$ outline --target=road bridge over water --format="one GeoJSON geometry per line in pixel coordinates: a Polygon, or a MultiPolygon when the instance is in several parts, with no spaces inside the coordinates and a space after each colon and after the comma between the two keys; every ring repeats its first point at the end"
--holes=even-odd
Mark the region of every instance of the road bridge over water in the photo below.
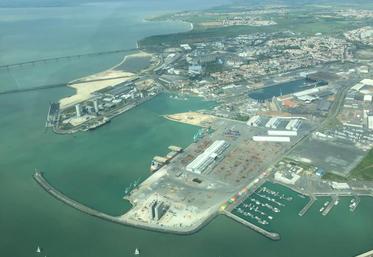
{"type": "Polygon", "coordinates": [[[46,58],[27,61],[17,63],[0,65],[0,70],[5,70],[30,65],[36,65],[42,63],[56,62],[64,60],[69,60],[78,59],[84,57],[93,57],[97,56],[104,55],[119,53],[126,53],[135,51],[139,51],[142,50],[138,48],[134,48],[132,49],[122,49],[105,51],[89,53],[70,55],[55,57],[46,58]]]}

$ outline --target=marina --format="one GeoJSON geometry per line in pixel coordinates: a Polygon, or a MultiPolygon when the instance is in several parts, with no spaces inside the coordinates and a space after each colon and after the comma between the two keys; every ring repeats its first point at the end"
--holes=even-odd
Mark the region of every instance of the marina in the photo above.
{"type": "MultiPolygon", "coordinates": [[[[247,197],[243,202],[238,205],[233,209],[232,214],[238,217],[237,219],[241,219],[246,221],[246,223],[250,223],[258,227],[262,230],[266,231],[266,233],[261,233],[266,236],[274,234],[278,235],[278,239],[281,236],[275,232],[270,232],[272,228],[271,224],[276,220],[282,209],[286,207],[286,203],[290,204],[293,199],[293,197],[285,194],[279,191],[271,189],[268,183],[265,183],[264,185],[256,189],[254,193],[247,197]]],[[[271,236],[269,236],[271,239],[276,240],[271,236]]]]}

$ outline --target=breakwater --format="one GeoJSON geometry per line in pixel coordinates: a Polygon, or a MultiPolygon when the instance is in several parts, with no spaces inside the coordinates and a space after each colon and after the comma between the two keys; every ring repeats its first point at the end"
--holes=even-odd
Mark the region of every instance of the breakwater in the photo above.
{"type": "Polygon", "coordinates": [[[124,218],[120,216],[112,216],[89,207],[82,204],[70,198],[59,191],[52,186],[48,182],[44,177],[42,172],[36,171],[33,175],[34,180],[47,192],[57,199],[70,206],[78,210],[91,216],[95,217],[115,223],[119,224],[138,228],[146,230],[150,230],[158,232],[183,235],[188,235],[193,234],[199,231],[203,227],[213,220],[217,215],[217,213],[213,213],[206,219],[202,222],[191,228],[183,229],[184,228],[172,229],[167,228],[149,224],[146,225],[139,222],[133,221],[129,221],[124,218]]]}
{"type": "Polygon", "coordinates": [[[263,235],[273,240],[280,240],[280,236],[278,233],[272,232],[267,231],[245,220],[235,215],[230,212],[226,211],[222,212],[228,217],[246,226],[263,235]]]}

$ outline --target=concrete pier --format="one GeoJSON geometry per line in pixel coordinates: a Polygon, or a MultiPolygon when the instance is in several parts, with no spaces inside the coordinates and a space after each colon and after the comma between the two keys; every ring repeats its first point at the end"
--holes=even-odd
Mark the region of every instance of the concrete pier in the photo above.
{"type": "Polygon", "coordinates": [[[245,220],[235,215],[230,212],[226,211],[224,211],[223,214],[224,214],[228,217],[246,226],[263,235],[272,240],[280,240],[280,236],[278,233],[272,232],[267,231],[245,220]]]}
{"type": "Polygon", "coordinates": [[[309,201],[305,206],[299,213],[299,214],[297,215],[302,216],[306,213],[316,200],[317,200],[315,196],[311,195],[310,194],[310,199],[309,201]]]}
{"type": "Polygon", "coordinates": [[[335,205],[335,204],[338,200],[338,196],[337,195],[333,195],[332,197],[332,201],[330,202],[322,213],[323,216],[326,216],[331,210],[335,205]]]}

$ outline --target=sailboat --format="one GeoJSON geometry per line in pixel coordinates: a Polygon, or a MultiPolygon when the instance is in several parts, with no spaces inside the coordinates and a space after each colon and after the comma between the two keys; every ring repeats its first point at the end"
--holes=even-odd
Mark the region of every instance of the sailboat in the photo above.
{"type": "Polygon", "coordinates": [[[138,248],[136,248],[134,254],[135,255],[140,255],[140,252],[138,248]]]}
{"type": "Polygon", "coordinates": [[[37,245],[36,253],[41,253],[41,248],[38,246],[37,245]]]}

